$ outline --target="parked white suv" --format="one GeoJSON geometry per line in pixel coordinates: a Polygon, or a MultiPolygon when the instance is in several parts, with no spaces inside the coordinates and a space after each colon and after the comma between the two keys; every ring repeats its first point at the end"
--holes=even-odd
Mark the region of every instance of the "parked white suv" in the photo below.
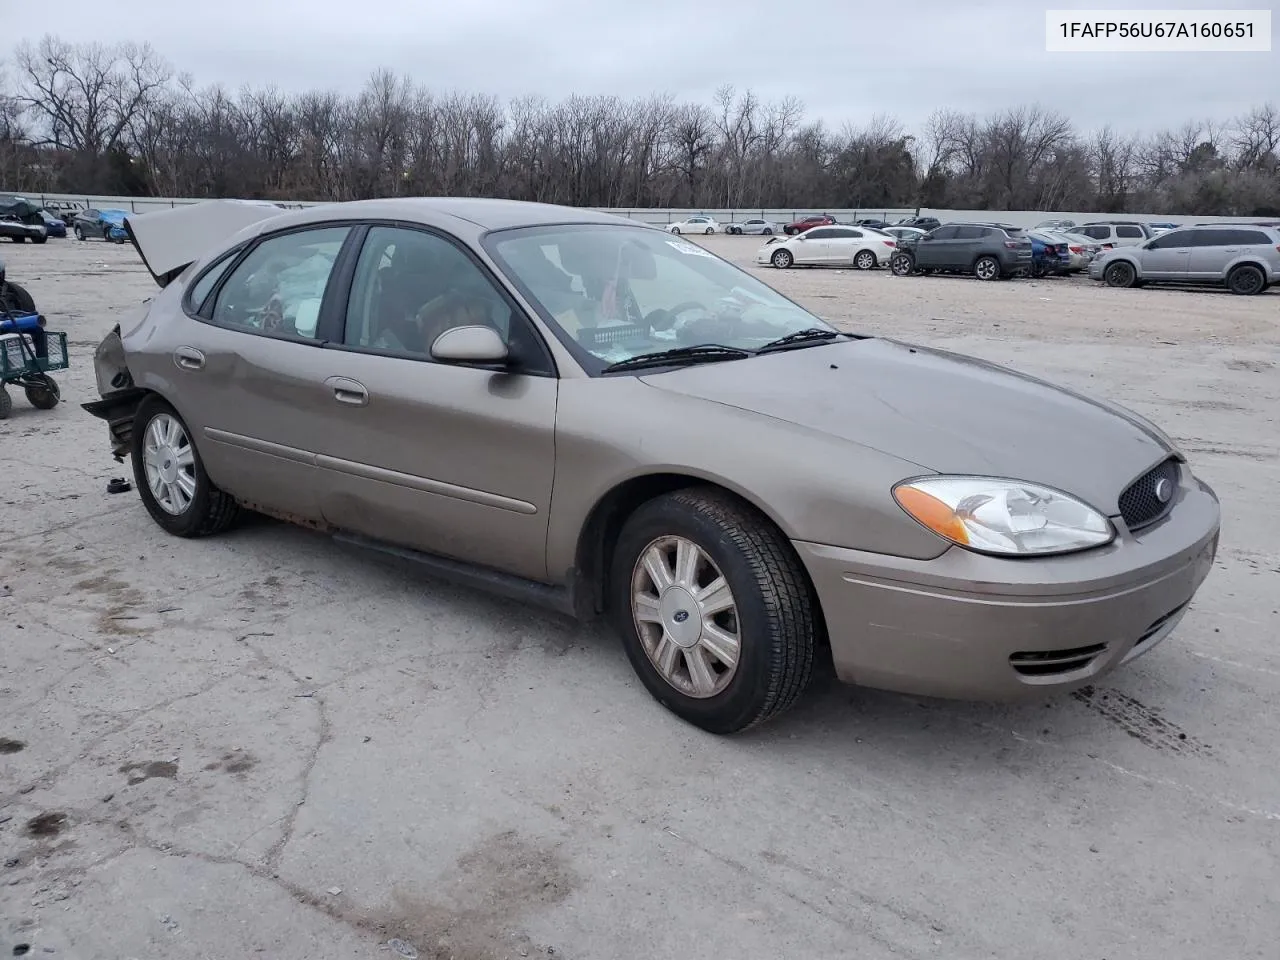
{"type": "Polygon", "coordinates": [[[1280,229],[1237,224],[1211,224],[1169,230],[1137,246],[1112,249],[1089,264],[1089,277],[1116,287],[1130,287],[1152,282],[1224,285],[1232,293],[1247,295],[1262,293],[1270,285],[1280,282],[1280,229]]]}
{"type": "Polygon", "coordinates": [[[1143,224],[1132,221],[1096,221],[1074,228],[1075,232],[1095,240],[1104,246],[1119,247],[1140,245],[1155,235],[1151,229],[1143,224]]]}

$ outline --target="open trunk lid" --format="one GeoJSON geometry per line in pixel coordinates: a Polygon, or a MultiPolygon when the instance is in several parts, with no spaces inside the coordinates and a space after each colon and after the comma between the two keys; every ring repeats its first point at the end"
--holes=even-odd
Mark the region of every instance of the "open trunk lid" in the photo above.
{"type": "Polygon", "coordinates": [[[249,225],[285,213],[284,209],[268,201],[212,200],[171,209],[126,216],[124,224],[126,232],[155,281],[162,288],[174,279],[189,265],[199,259],[215,245],[249,225]]]}

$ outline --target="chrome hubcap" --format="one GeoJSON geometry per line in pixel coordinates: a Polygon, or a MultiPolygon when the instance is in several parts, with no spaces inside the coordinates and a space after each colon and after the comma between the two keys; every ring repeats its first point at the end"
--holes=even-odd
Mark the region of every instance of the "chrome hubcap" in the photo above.
{"type": "Polygon", "coordinates": [[[741,646],[736,603],[728,583],[709,556],[691,540],[672,536],[653,540],[640,555],[632,575],[633,619],[647,656],[667,683],[686,696],[707,699],[725,690],[736,672],[741,646]]]}
{"type": "Polygon", "coordinates": [[[172,415],[161,413],[151,420],[146,430],[143,447],[143,464],[150,492],[162,509],[175,516],[180,515],[189,507],[196,491],[194,452],[183,427],[172,415]]]}

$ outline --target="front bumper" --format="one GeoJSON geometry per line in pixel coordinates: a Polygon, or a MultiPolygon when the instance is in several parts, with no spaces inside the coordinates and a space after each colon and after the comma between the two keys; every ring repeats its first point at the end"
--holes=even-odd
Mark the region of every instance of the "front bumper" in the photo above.
{"type": "Polygon", "coordinates": [[[1218,542],[1220,507],[1214,492],[1185,469],[1177,503],[1165,519],[1132,535],[1125,531],[1108,547],[1046,559],[1002,559],[953,548],[932,561],[917,561],[804,542],[794,543],[815,585],[824,612],[836,673],[844,682],[920,695],[976,700],[1020,700],[1083,686],[1153,648],[1174,629],[1213,564],[1218,542]]]}

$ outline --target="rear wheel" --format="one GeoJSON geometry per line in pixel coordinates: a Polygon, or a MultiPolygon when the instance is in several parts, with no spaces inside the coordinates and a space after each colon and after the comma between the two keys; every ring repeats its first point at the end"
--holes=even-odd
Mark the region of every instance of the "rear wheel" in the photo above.
{"type": "Polygon", "coordinates": [[[762,231],[762,235],[769,236],[773,235],[773,230],[767,227],[762,231]]]}
{"type": "Polygon", "coordinates": [[[984,281],[993,281],[1000,278],[1001,270],[999,261],[994,257],[987,255],[978,258],[974,263],[973,272],[978,279],[984,281]]]}
{"type": "Polygon", "coordinates": [[[1136,272],[1131,264],[1121,261],[1107,266],[1104,272],[1104,280],[1108,286],[1124,288],[1133,287],[1136,282],[1136,272]]]}
{"type": "Polygon", "coordinates": [[[1233,294],[1242,295],[1254,295],[1262,292],[1266,286],[1266,278],[1262,271],[1254,265],[1243,265],[1236,268],[1228,275],[1226,283],[1227,287],[1233,294]]]}
{"type": "Polygon", "coordinates": [[[0,384],[0,420],[8,419],[12,411],[12,398],[3,384],[0,384]]]}
{"type": "Polygon", "coordinates": [[[771,258],[771,262],[775,267],[783,269],[789,268],[794,263],[794,256],[788,251],[784,249],[775,252],[771,258]]]}
{"type": "Polygon", "coordinates": [[[74,233],[77,240],[81,241],[85,241],[86,237],[82,229],[78,224],[74,228],[74,233]]]}
{"type": "Polygon", "coordinates": [[[640,507],[627,521],[618,539],[610,580],[610,611],[633,667],[653,697],[683,719],[716,735],[738,732],[780,714],[798,699],[810,680],[818,621],[815,601],[802,567],[785,539],[769,520],[722,490],[695,487],[665,495],[640,507]]]}
{"type": "Polygon", "coordinates": [[[704,232],[706,235],[710,235],[714,233],[714,228],[708,226],[704,232]]]}
{"type": "Polygon", "coordinates": [[[158,396],[151,396],[141,404],[134,420],[131,452],[134,476],[143,503],[156,523],[171,534],[184,537],[200,537],[218,533],[230,526],[240,511],[234,499],[214,485],[208,476],[186,426],[176,411],[158,396]]]}
{"type": "Polygon", "coordinates": [[[868,250],[863,250],[858,253],[853,261],[858,270],[869,270],[874,269],[877,265],[877,260],[874,253],[868,250]]]}

